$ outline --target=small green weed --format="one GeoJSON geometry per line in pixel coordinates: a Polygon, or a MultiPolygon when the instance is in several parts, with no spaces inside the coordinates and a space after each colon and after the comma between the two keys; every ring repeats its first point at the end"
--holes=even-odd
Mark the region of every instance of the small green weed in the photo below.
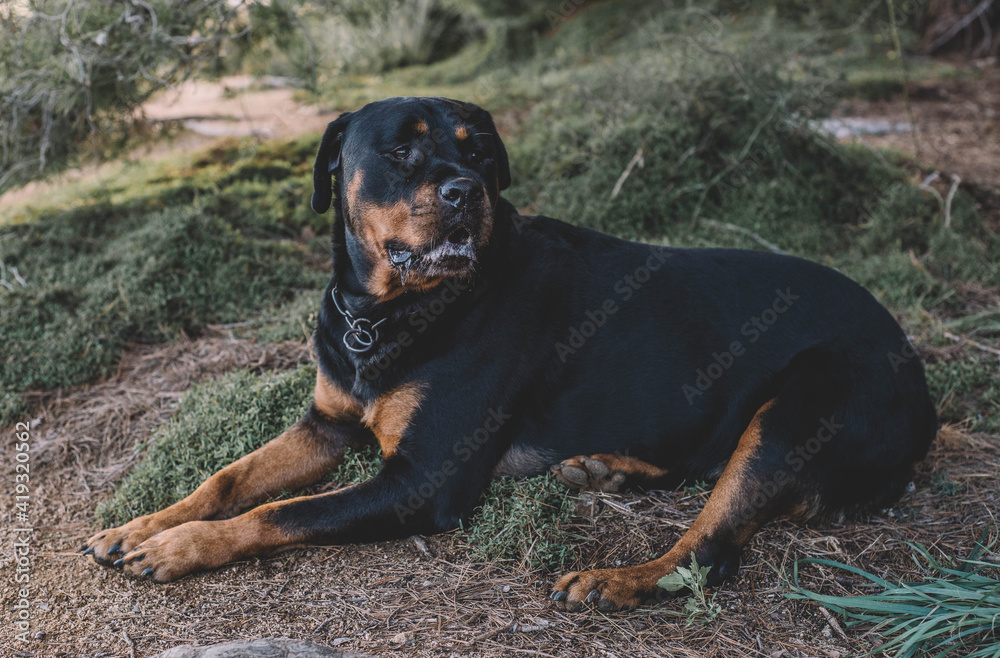
{"type": "Polygon", "coordinates": [[[721,612],[721,607],[715,600],[715,594],[706,594],[707,578],[708,574],[711,570],[711,566],[700,566],[693,550],[691,556],[692,560],[689,567],[678,567],[671,573],[660,579],[656,585],[672,593],[687,590],[690,594],[683,609],[687,619],[685,626],[689,626],[696,622],[705,624],[714,620],[721,612]]]}
{"type": "Polygon", "coordinates": [[[697,480],[691,485],[687,485],[682,488],[683,493],[688,496],[701,496],[711,491],[713,487],[712,484],[701,480],[697,480]]]}

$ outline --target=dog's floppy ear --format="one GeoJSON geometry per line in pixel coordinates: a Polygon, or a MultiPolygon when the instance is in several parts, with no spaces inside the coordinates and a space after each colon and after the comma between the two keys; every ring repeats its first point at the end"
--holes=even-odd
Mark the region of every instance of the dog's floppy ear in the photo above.
{"type": "Polygon", "coordinates": [[[501,191],[508,188],[511,183],[511,177],[509,165],[508,155],[490,114],[484,110],[480,110],[481,114],[476,123],[477,131],[488,132],[493,136],[496,155],[497,172],[498,178],[498,189],[501,191]]]}
{"type": "Polygon", "coordinates": [[[320,145],[314,167],[313,178],[314,191],[311,200],[311,206],[314,211],[321,214],[325,212],[330,208],[332,200],[332,186],[331,175],[340,165],[340,160],[343,136],[351,117],[351,112],[342,115],[328,125],[320,145]]]}

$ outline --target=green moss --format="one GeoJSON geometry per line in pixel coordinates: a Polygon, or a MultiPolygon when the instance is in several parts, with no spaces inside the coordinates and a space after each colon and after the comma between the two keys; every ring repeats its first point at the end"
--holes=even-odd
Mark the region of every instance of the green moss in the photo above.
{"type": "Polygon", "coordinates": [[[277,436],[300,418],[309,407],[316,376],[314,366],[303,366],[280,374],[259,376],[246,371],[239,371],[193,388],[185,394],[174,417],[155,432],[147,444],[136,446],[136,450],[144,453],[142,460],[117,487],[113,496],[97,507],[97,520],[105,526],[120,525],[135,517],[161,509],[185,497],[212,474],[277,436]]]}
{"type": "Polygon", "coordinates": [[[971,430],[987,432],[995,434],[1000,433],[1000,367],[994,355],[977,353],[953,360],[941,360],[926,364],[926,374],[932,397],[936,400],[942,422],[967,423],[971,430]]]}
{"type": "MultiPolygon", "coordinates": [[[[301,289],[315,290],[326,283],[329,274],[307,267],[306,262],[323,262],[329,242],[309,237],[328,233],[328,221],[308,209],[313,138],[258,145],[247,141],[225,141],[201,155],[127,170],[126,181],[113,180],[107,185],[77,184],[75,198],[60,192],[48,206],[20,206],[9,210],[0,245],[0,260],[8,267],[16,267],[28,285],[0,289],[0,328],[7,348],[0,364],[0,389],[6,401],[0,405],[0,426],[8,425],[27,410],[17,399],[23,391],[76,386],[113,372],[125,343],[171,341],[181,334],[196,335],[206,324],[239,322],[264,317],[258,324],[264,338],[302,340],[312,332],[304,326],[311,311],[301,289]],[[277,319],[274,308],[285,308],[293,317],[277,319]]],[[[318,292],[310,303],[318,307],[318,292]]]]}
{"type": "Polygon", "coordinates": [[[487,562],[503,562],[522,563],[531,568],[559,569],[571,562],[575,554],[571,543],[572,537],[567,527],[574,515],[575,499],[564,487],[548,475],[520,480],[505,478],[494,480],[484,494],[482,503],[471,520],[467,532],[467,541],[476,557],[487,562]]]}

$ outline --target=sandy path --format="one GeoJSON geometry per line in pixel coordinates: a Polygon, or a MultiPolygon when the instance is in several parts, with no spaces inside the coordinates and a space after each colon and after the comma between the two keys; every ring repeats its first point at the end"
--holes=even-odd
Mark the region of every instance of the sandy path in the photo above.
{"type": "MultiPolygon", "coordinates": [[[[169,140],[156,140],[131,152],[125,159],[134,160],[161,157],[170,153],[194,151],[221,137],[286,138],[309,132],[321,132],[340,112],[327,112],[295,100],[295,89],[287,86],[276,86],[283,80],[275,78],[254,79],[247,76],[233,76],[214,81],[192,80],[157,94],[142,108],[143,115],[150,122],[180,121],[186,129],[181,135],[169,140]]],[[[99,178],[115,170],[115,162],[91,164],[64,172],[47,180],[33,182],[0,195],[0,209],[46,193],[70,181],[93,176],[99,178]]]]}

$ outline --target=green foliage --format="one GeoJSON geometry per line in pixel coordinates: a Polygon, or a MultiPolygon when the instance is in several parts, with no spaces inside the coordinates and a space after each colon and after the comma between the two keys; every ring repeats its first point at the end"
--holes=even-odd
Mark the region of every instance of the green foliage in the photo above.
{"type": "Polygon", "coordinates": [[[100,154],[124,145],[137,108],[153,91],[179,81],[202,66],[213,64],[228,36],[239,29],[240,2],[205,0],[198,2],[174,2],[159,0],[137,3],[54,0],[29,0],[23,6],[0,8],[0,110],[0,193],[11,185],[67,165],[81,148],[100,154]]]}
{"type": "Polygon", "coordinates": [[[109,374],[115,367],[126,342],[159,342],[197,333],[207,324],[252,321],[243,333],[277,339],[302,339],[311,334],[315,309],[328,275],[325,264],[328,238],[315,239],[304,248],[287,240],[306,232],[327,234],[326,222],[307,208],[312,149],[302,151],[303,142],[274,143],[249,150],[247,142],[227,142],[199,156],[182,169],[164,171],[157,165],[114,181],[112,186],[73,196],[66,208],[22,208],[14,213],[0,240],[0,261],[8,268],[16,268],[27,284],[0,288],[0,325],[6,348],[0,364],[0,427],[9,424],[28,412],[19,401],[21,391],[76,386],[109,374]],[[312,259],[322,271],[310,271],[303,262],[312,259]]]}
{"type": "Polygon", "coordinates": [[[208,323],[236,321],[256,308],[278,304],[290,296],[291,289],[313,283],[288,247],[245,239],[222,221],[190,207],[157,211],[136,217],[119,215],[109,206],[97,205],[56,215],[45,221],[11,228],[8,239],[0,243],[0,257],[9,265],[17,265],[28,281],[28,287],[0,291],[0,321],[8,355],[0,365],[0,386],[7,390],[47,389],[76,385],[107,374],[115,365],[126,340],[162,342],[184,332],[192,333],[208,323]]]}
{"type": "Polygon", "coordinates": [[[988,354],[975,353],[953,360],[939,360],[925,364],[925,369],[930,391],[938,406],[942,422],[961,423],[966,422],[971,430],[1000,434],[1000,371],[996,357],[988,354]]]}
{"type": "Polygon", "coordinates": [[[113,496],[97,507],[97,519],[106,526],[120,525],[134,518],[163,508],[185,497],[212,474],[277,436],[300,418],[309,407],[316,376],[315,367],[303,366],[275,375],[258,376],[246,371],[237,371],[215,381],[195,386],[185,394],[174,417],[154,434],[146,445],[136,445],[136,451],[146,451],[142,460],[118,486],[113,496]]]}
{"type": "Polygon", "coordinates": [[[316,48],[320,54],[324,71],[354,74],[375,74],[402,67],[432,63],[453,55],[463,47],[482,37],[483,32],[474,8],[468,6],[460,8],[448,0],[325,0],[315,3],[302,3],[311,17],[298,34],[316,48]]]}
{"type": "Polygon", "coordinates": [[[947,559],[945,565],[919,544],[910,544],[914,559],[926,576],[922,581],[893,583],[856,567],[833,561],[820,559],[799,560],[796,564],[789,598],[811,600],[844,617],[849,625],[874,624],[879,636],[888,640],[866,655],[890,655],[896,658],[930,655],[942,657],[952,655],[970,658],[995,658],[1000,650],[1000,632],[996,623],[1000,615],[1000,582],[996,577],[997,563],[996,540],[984,546],[985,533],[968,559],[947,559]],[[832,596],[808,590],[799,585],[799,566],[808,563],[839,569],[864,579],[882,591],[865,596],[832,596]]]}
{"type": "Polygon", "coordinates": [[[547,475],[520,480],[508,478],[495,479],[489,486],[483,497],[482,504],[471,519],[467,535],[473,553],[478,559],[488,562],[507,562],[523,564],[530,568],[558,569],[570,562],[574,555],[570,542],[572,538],[566,526],[574,516],[575,498],[568,493],[566,488],[547,475]]]}
{"type": "Polygon", "coordinates": [[[696,622],[705,624],[714,620],[721,612],[721,607],[715,600],[715,594],[707,595],[705,591],[708,575],[711,570],[711,566],[700,566],[693,550],[691,556],[691,563],[689,567],[678,566],[674,571],[660,579],[656,584],[670,593],[685,591],[690,593],[683,611],[687,618],[686,627],[696,622]]]}
{"type": "Polygon", "coordinates": [[[330,480],[342,483],[358,483],[363,482],[375,476],[381,468],[382,461],[380,448],[374,444],[355,449],[349,447],[345,448],[343,461],[337,469],[330,474],[330,480]]]}

